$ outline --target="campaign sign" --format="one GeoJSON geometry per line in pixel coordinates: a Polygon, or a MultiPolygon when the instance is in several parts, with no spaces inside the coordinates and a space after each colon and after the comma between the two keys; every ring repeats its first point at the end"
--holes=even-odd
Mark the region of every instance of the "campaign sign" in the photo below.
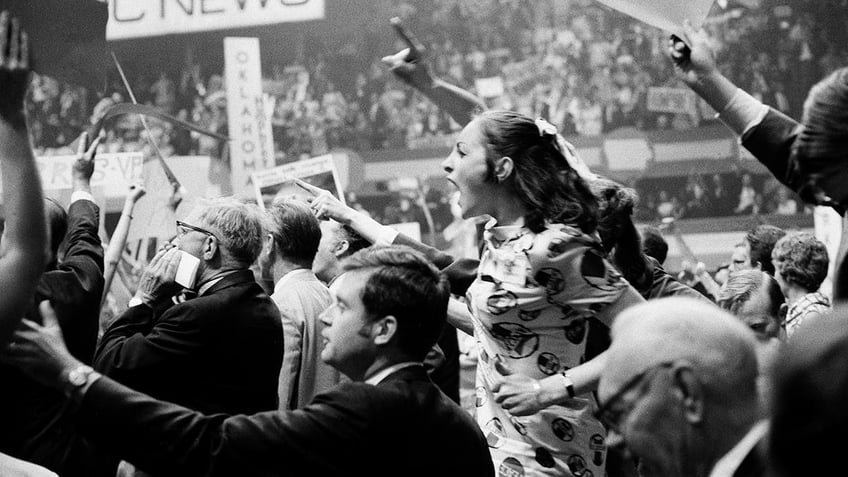
{"type": "Polygon", "coordinates": [[[338,173],[331,154],[327,154],[313,158],[297,161],[254,173],[251,176],[258,203],[262,208],[269,208],[275,201],[293,198],[303,200],[313,197],[294,183],[293,179],[297,178],[330,192],[337,198],[344,203],[344,195],[338,177],[338,173]]]}

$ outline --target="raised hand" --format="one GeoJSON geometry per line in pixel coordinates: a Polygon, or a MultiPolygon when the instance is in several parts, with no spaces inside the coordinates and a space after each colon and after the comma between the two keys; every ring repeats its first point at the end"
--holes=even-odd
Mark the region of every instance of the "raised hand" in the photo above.
{"type": "Polygon", "coordinates": [[[129,192],[127,196],[127,200],[133,204],[134,204],[142,197],[146,194],[146,190],[143,184],[132,184],[129,188],[129,192]]]}
{"type": "Polygon", "coordinates": [[[307,199],[316,217],[321,220],[334,220],[345,225],[349,225],[358,212],[344,204],[327,190],[317,187],[299,179],[294,179],[294,184],[309,194],[311,197],[307,199]]]}
{"type": "Polygon", "coordinates": [[[0,117],[21,127],[26,126],[23,117],[25,96],[30,82],[29,46],[27,33],[23,31],[17,18],[11,17],[8,11],[1,11],[0,16],[0,117]]]}
{"type": "Polygon", "coordinates": [[[393,26],[398,34],[404,41],[408,47],[392,55],[383,57],[381,61],[385,65],[401,80],[410,85],[419,89],[426,89],[431,87],[435,81],[427,66],[422,61],[425,55],[425,48],[402,24],[396,17],[391,20],[393,26]]]}
{"type": "Polygon", "coordinates": [[[76,155],[76,159],[72,167],[72,178],[75,184],[79,183],[90,186],[90,180],[94,172],[96,151],[101,141],[100,135],[89,144],[89,139],[88,132],[83,131],[78,140],[78,146],[76,155]]]}
{"type": "Polygon", "coordinates": [[[683,26],[683,39],[673,35],[669,41],[669,54],[674,64],[677,76],[689,86],[696,86],[704,79],[717,71],[714,52],[709,43],[709,39],[703,30],[695,30],[687,20],[683,26]]]}

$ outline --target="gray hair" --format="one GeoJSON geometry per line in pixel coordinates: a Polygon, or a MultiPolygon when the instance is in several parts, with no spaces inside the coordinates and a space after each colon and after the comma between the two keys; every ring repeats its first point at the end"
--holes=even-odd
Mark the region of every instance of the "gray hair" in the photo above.
{"type": "Polygon", "coordinates": [[[267,219],[258,206],[241,201],[233,197],[223,197],[221,198],[204,200],[199,206],[201,207],[200,222],[214,231],[224,251],[237,261],[247,266],[253,263],[261,252],[267,219]]]}

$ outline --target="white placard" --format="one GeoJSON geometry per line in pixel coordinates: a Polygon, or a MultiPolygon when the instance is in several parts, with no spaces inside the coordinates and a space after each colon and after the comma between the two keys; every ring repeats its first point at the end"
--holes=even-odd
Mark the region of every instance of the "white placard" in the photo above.
{"type": "MultiPolygon", "coordinates": [[[[139,152],[131,153],[98,153],[95,158],[95,166],[91,181],[92,187],[101,189],[105,198],[122,198],[126,196],[130,185],[141,179],[143,166],[143,154],[139,152]]],[[[36,158],[36,163],[39,171],[43,190],[53,191],[70,190],[72,186],[72,167],[76,159],[76,155],[62,155],[58,156],[44,156],[36,158]]]]}
{"type": "Polygon", "coordinates": [[[495,76],[493,77],[475,79],[475,87],[479,96],[486,98],[494,98],[502,96],[504,94],[505,90],[503,78],[499,76],[495,76]]]}
{"type": "Polygon", "coordinates": [[[666,31],[680,35],[684,21],[688,19],[695,29],[699,29],[706,19],[715,0],[597,0],[602,3],[648,24],[666,31]]]}
{"type": "Polygon", "coordinates": [[[258,204],[264,208],[270,207],[276,198],[297,198],[305,200],[312,196],[293,183],[291,179],[298,178],[315,186],[329,191],[344,203],[344,195],[332,155],[328,154],[314,158],[297,161],[252,174],[252,180],[258,204]]]}
{"type": "MultiPolygon", "coordinates": [[[[147,192],[138,202],[133,213],[133,218],[128,236],[128,243],[134,243],[146,239],[169,240],[176,234],[175,215],[173,210],[169,205],[169,200],[172,194],[172,188],[158,160],[150,160],[144,166],[143,171],[144,185],[147,192]]],[[[194,199],[216,197],[220,192],[209,181],[210,156],[171,156],[164,160],[185,189],[188,195],[184,197],[179,210],[191,208],[194,199]]]]}
{"type": "Polygon", "coordinates": [[[228,122],[231,172],[233,192],[240,193],[248,189],[250,174],[255,171],[267,169],[275,165],[271,124],[266,109],[262,88],[259,39],[229,37],[224,39],[228,122]]]}
{"type": "Polygon", "coordinates": [[[108,40],[118,40],[132,38],[215,30],[223,30],[262,25],[266,25],[322,19],[325,15],[324,0],[109,0],[109,17],[106,34],[108,40]]]}

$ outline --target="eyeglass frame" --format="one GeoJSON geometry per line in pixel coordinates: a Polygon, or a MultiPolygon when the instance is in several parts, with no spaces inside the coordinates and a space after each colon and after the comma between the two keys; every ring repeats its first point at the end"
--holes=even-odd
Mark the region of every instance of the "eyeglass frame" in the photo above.
{"type": "Polygon", "coordinates": [[[621,423],[622,417],[630,414],[635,406],[637,400],[633,400],[626,410],[623,409],[617,412],[613,411],[614,404],[648,378],[652,379],[657,375],[659,371],[667,368],[671,368],[681,362],[676,361],[666,361],[660,362],[646,368],[632,377],[611,396],[603,403],[599,404],[598,408],[594,413],[594,417],[605,426],[608,432],[611,431],[621,435],[621,423]]]}
{"type": "Polygon", "coordinates": [[[187,229],[191,231],[196,231],[215,238],[219,240],[216,234],[208,230],[201,227],[195,226],[179,220],[176,220],[176,224],[177,228],[178,236],[183,236],[186,232],[183,232],[179,229],[187,229]]]}

